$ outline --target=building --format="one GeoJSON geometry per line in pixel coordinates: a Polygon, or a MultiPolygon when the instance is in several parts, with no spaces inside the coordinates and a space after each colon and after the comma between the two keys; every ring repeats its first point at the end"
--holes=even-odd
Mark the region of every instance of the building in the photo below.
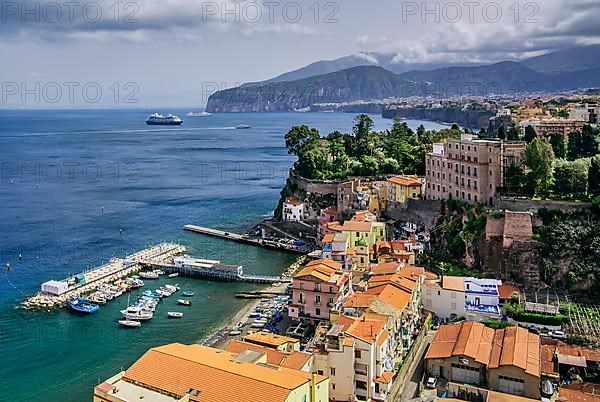
{"type": "Polygon", "coordinates": [[[467,321],[457,324],[442,325],[436,334],[426,355],[426,370],[429,375],[457,383],[463,383],[486,387],[494,391],[538,399],[540,395],[540,337],[521,327],[510,327],[500,330],[494,330],[474,321],[467,321]]]}
{"type": "Polygon", "coordinates": [[[416,176],[395,176],[387,179],[387,187],[388,185],[387,195],[388,201],[404,204],[409,199],[417,199],[422,197],[423,181],[416,176]]]}
{"type": "Polygon", "coordinates": [[[546,118],[539,118],[527,119],[520,122],[521,129],[524,129],[528,126],[532,126],[535,130],[537,136],[541,138],[544,137],[548,137],[552,135],[560,135],[566,138],[573,132],[581,130],[586,122],[581,120],[548,117],[546,118]]]}
{"type": "Polygon", "coordinates": [[[350,247],[357,247],[361,242],[372,248],[378,241],[386,239],[386,232],[385,223],[381,222],[357,221],[351,220],[345,222],[339,229],[342,233],[346,233],[349,237],[349,241],[350,247]]]}
{"type": "Polygon", "coordinates": [[[378,241],[375,247],[375,258],[379,264],[391,262],[395,262],[410,266],[415,264],[415,252],[407,250],[406,245],[411,243],[405,240],[394,240],[389,242],[385,241],[378,241]]]}
{"type": "Polygon", "coordinates": [[[349,237],[347,233],[327,233],[323,239],[322,256],[325,259],[329,259],[341,264],[344,270],[347,271],[352,270],[354,262],[353,253],[354,250],[350,248],[349,241],[349,237]]]}
{"type": "Polygon", "coordinates": [[[331,225],[339,220],[337,209],[334,207],[329,207],[320,210],[319,216],[318,233],[318,245],[321,246],[322,244],[322,240],[326,234],[332,232],[331,225]]]}
{"type": "Polygon", "coordinates": [[[463,317],[469,320],[478,321],[487,319],[500,318],[499,294],[498,287],[502,284],[500,280],[444,276],[440,279],[426,280],[424,286],[424,290],[421,294],[423,305],[426,310],[430,311],[443,320],[450,320],[463,317]]]}
{"type": "Polygon", "coordinates": [[[426,154],[426,182],[425,195],[427,199],[455,199],[475,203],[479,202],[492,204],[499,190],[505,187],[505,170],[513,164],[520,165],[525,146],[525,142],[508,142],[497,140],[486,140],[474,139],[471,134],[463,134],[460,139],[449,139],[446,143],[434,144],[433,151],[426,154]]]}
{"type": "Polygon", "coordinates": [[[127,370],[103,382],[94,388],[94,402],[123,402],[143,399],[148,402],[172,402],[176,401],[207,402],[237,401],[242,402],[253,402],[263,400],[287,402],[329,402],[329,381],[327,377],[268,364],[266,353],[250,350],[238,354],[199,345],[184,345],[175,343],[150,349],[127,370]]]}
{"type": "Polygon", "coordinates": [[[41,291],[44,293],[56,296],[59,296],[67,292],[69,287],[67,281],[58,281],[53,280],[45,282],[41,286],[41,291]]]}
{"type": "Polygon", "coordinates": [[[598,117],[600,113],[600,106],[597,104],[586,104],[577,105],[571,108],[569,115],[569,119],[577,121],[582,121],[588,124],[598,124],[598,117]]]}
{"type": "Polygon", "coordinates": [[[298,339],[280,335],[264,331],[259,331],[246,335],[243,339],[244,342],[266,347],[269,348],[290,353],[291,352],[300,350],[300,342],[298,339]]]}
{"type": "Polygon", "coordinates": [[[313,354],[302,352],[295,350],[288,352],[282,350],[278,348],[272,348],[253,343],[237,340],[233,340],[225,347],[225,351],[238,354],[248,351],[254,351],[266,354],[267,363],[276,366],[308,372],[312,372],[313,354]]]}
{"type": "Polygon", "coordinates": [[[305,205],[299,198],[295,197],[288,197],[285,201],[283,205],[283,221],[289,221],[296,222],[304,220],[305,209],[305,205]]]}
{"type": "Polygon", "coordinates": [[[348,295],[352,292],[352,273],[344,271],[341,264],[327,259],[311,261],[307,266],[294,276],[292,284],[292,302],[288,308],[288,313],[291,318],[304,318],[318,320],[328,320],[331,309],[348,295]]]}

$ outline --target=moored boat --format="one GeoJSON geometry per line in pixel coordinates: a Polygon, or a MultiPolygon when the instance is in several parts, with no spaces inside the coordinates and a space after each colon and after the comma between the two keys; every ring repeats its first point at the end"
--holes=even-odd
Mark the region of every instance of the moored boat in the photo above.
{"type": "Polygon", "coordinates": [[[169,312],[167,313],[169,318],[181,318],[183,317],[183,313],[179,312],[169,312]]]}
{"type": "Polygon", "coordinates": [[[183,296],[188,297],[193,297],[194,295],[195,294],[191,291],[184,291],[182,294],[183,296]]]}
{"type": "Polygon", "coordinates": [[[122,326],[132,328],[141,326],[141,322],[140,321],[128,320],[119,320],[118,323],[122,326]]]}
{"type": "Polygon", "coordinates": [[[189,306],[193,303],[190,300],[180,299],[176,301],[179,303],[177,304],[188,306],[189,306]]]}
{"type": "Polygon", "coordinates": [[[179,273],[172,273],[167,276],[170,278],[174,278],[179,276],[179,273]]]}
{"type": "Polygon", "coordinates": [[[155,272],[140,272],[139,274],[140,278],[147,279],[159,279],[159,275],[155,272]]]}
{"type": "Polygon", "coordinates": [[[68,308],[73,311],[78,313],[89,314],[96,312],[99,308],[99,306],[85,299],[77,297],[73,297],[68,300],[67,303],[68,308]]]}

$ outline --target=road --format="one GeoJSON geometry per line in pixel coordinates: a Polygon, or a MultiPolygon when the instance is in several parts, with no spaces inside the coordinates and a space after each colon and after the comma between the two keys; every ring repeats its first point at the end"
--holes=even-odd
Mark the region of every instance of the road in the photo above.
{"type": "Polygon", "coordinates": [[[429,331],[428,335],[424,339],[417,354],[418,358],[411,362],[408,376],[408,380],[404,385],[402,389],[399,401],[405,402],[406,401],[422,401],[431,400],[433,399],[417,396],[419,384],[423,376],[425,366],[424,359],[428,346],[431,342],[436,331],[429,331]]]}

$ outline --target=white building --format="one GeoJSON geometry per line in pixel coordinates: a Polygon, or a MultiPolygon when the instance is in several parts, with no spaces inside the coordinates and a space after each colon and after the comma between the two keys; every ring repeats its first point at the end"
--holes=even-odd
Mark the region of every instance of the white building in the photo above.
{"type": "Polygon", "coordinates": [[[304,203],[300,199],[296,197],[288,197],[285,201],[283,205],[283,221],[294,221],[296,222],[304,220],[305,208],[304,203]]]}
{"type": "Polygon", "coordinates": [[[57,296],[64,294],[68,291],[68,283],[65,281],[58,281],[53,280],[46,282],[41,285],[41,292],[57,296]]]}
{"type": "Polygon", "coordinates": [[[467,320],[478,321],[493,318],[500,318],[500,314],[498,286],[501,285],[501,281],[492,279],[483,279],[445,276],[440,280],[438,279],[424,282],[424,290],[421,294],[424,309],[434,313],[443,320],[448,320],[464,316],[467,320]]]}
{"type": "Polygon", "coordinates": [[[598,116],[600,113],[600,107],[596,104],[589,104],[585,103],[574,107],[570,110],[569,119],[586,122],[589,123],[594,124],[598,123],[598,116]]]}

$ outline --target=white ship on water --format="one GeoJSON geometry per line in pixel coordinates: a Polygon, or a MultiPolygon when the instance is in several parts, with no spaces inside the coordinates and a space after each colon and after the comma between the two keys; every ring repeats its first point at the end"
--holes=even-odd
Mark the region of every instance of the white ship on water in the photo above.
{"type": "Polygon", "coordinates": [[[180,126],[184,121],[178,116],[170,114],[166,116],[157,113],[153,113],[155,114],[150,115],[146,121],[146,124],[151,125],[175,125],[180,126]]]}
{"type": "Polygon", "coordinates": [[[204,111],[202,112],[190,112],[186,114],[186,116],[191,117],[205,117],[212,116],[212,114],[204,111]]]}

